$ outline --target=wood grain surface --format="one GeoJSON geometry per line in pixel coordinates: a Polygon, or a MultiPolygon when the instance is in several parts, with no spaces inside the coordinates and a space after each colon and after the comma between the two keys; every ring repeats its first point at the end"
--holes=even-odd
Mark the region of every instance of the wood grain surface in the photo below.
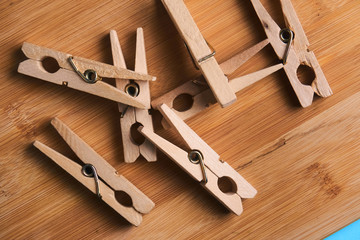
{"type": "MultiPolygon", "coordinates": [[[[117,103],[17,73],[18,64],[26,59],[21,50],[22,42],[27,42],[110,64],[112,60],[109,31],[117,30],[128,68],[134,69],[135,45],[135,33],[138,26],[144,28],[148,73],[158,79],[150,84],[152,100],[159,97],[190,79],[198,78],[200,74],[194,67],[181,39],[160,0],[124,1],[4,1],[0,2],[0,186],[0,239],[7,239],[225,239],[320,239],[360,218],[360,120],[360,41],[360,3],[356,0],[296,0],[292,1],[314,52],[334,93],[330,98],[315,98],[313,104],[305,109],[301,107],[283,70],[276,73],[237,93],[237,102],[224,109],[216,104],[186,121],[216,152],[258,190],[257,197],[243,201],[244,212],[239,217],[231,213],[211,196],[194,180],[158,151],[158,161],[150,164],[141,158],[131,165],[124,162],[117,103]],[[64,122],[119,172],[148,196],[156,204],[154,209],[144,217],[140,227],[134,227],[57,165],[31,145],[37,139],[77,162],[75,155],[51,126],[49,121],[56,116],[64,122]]],[[[205,38],[217,51],[216,58],[220,63],[266,38],[250,1],[186,0],[186,5],[205,38]]],[[[271,47],[267,47],[229,77],[231,78],[249,73],[279,62],[271,47]]],[[[279,1],[261,0],[280,27],[285,27],[279,1]]],[[[154,127],[158,134],[183,147],[174,131],[161,129],[159,112],[154,111],[154,127]]]]}

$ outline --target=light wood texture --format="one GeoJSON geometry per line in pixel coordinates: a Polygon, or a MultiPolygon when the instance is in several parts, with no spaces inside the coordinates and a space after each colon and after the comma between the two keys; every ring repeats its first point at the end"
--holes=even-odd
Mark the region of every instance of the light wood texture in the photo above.
{"type": "Polygon", "coordinates": [[[225,75],[231,74],[235,71],[242,65],[269,44],[269,43],[268,39],[266,39],[248,49],[244,50],[244,51],[237,54],[228,60],[220,64],[220,66],[222,70],[225,75]]]}
{"type": "MultiPolygon", "coordinates": [[[[304,107],[311,105],[313,98],[313,93],[310,87],[302,84],[298,78],[297,73],[300,64],[309,66],[314,70],[315,78],[312,83],[313,91],[320,96],[325,97],[332,95],[332,91],[313,52],[308,49],[309,44],[304,31],[293,7],[290,0],[282,0],[281,4],[287,25],[296,33],[296,40],[294,40],[294,50],[290,47],[290,59],[284,67],[287,74],[301,104],[304,107]],[[295,55],[292,51],[296,52],[295,55]]],[[[270,42],[280,59],[285,55],[286,45],[279,38],[280,29],[276,23],[268,13],[259,0],[254,0],[252,3],[263,25],[268,38],[248,49],[240,53],[220,64],[222,71],[226,74],[231,74],[243,64],[266,46],[270,42]]],[[[243,78],[237,78],[232,87],[233,91],[237,92],[276,71],[270,72],[270,68],[252,75],[248,75],[243,78]],[[242,87],[234,89],[234,84],[239,83],[245,79],[249,80],[238,85],[242,87]],[[268,75],[263,74],[268,72],[268,75]]],[[[203,99],[199,100],[199,96],[193,95],[193,106],[180,114],[185,120],[208,107],[212,102],[203,99]]],[[[185,94],[184,90],[190,87],[191,84],[186,84],[186,86],[183,85],[159,98],[154,100],[152,104],[153,108],[162,103],[168,103],[172,108],[172,103],[176,97],[181,94],[185,94]]],[[[208,96],[208,92],[202,94],[208,96]]],[[[167,127],[165,122],[162,126],[167,127]]]]}
{"type": "MultiPolygon", "coordinates": [[[[28,42],[113,65],[109,37],[110,28],[117,30],[128,69],[134,69],[136,29],[142,25],[145,35],[148,72],[158,78],[150,84],[152,101],[191,79],[201,80],[201,72],[195,69],[172,21],[160,1],[58,1],[0,1],[1,46],[0,51],[0,239],[9,239],[253,239],[322,239],[360,218],[359,193],[359,146],[360,126],[358,114],[360,85],[359,46],[357,38],[360,34],[360,6],[357,0],[329,1],[291,0],[314,53],[334,93],[330,98],[315,97],[312,106],[302,109],[283,69],[236,93],[238,101],[223,110],[217,103],[184,121],[230,165],[258,190],[256,198],[243,200],[243,212],[239,217],[231,213],[185,172],[159,150],[156,163],[148,163],[143,159],[127,165],[124,161],[117,102],[53,84],[17,73],[18,64],[26,59],[21,50],[22,42],[28,42]],[[64,122],[120,173],[151,199],[156,205],[149,214],[144,215],[140,227],[134,227],[80,183],[34,147],[32,143],[37,140],[79,163],[77,157],[49,123],[55,115],[64,122]],[[289,132],[298,133],[296,137],[283,139],[289,132]]],[[[204,37],[217,50],[216,59],[221,63],[267,38],[250,1],[228,0],[186,0],[185,3],[204,37]]],[[[228,77],[230,79],[246,75],[280,62],[269,44],[228,77]]],[[[161,130],[159,112],[153,111],[155,133],[186,150],[173,130],[161,130]]],[[[260,0],[280,27],[285,26],[279,1],[260,0]]]]}
{"type": "MultiPolygon", "coordinates": [[[[155,108],[164,103],[166,104],[181,117],[181,119],[185,120],[204,110],[216,102],[214,96],[208,89],[207,84],[197,84],[197,80],[192,80],[172,90],[160,97],[152,101],[152,106],[155,108]],[[175,110],[173,104],[175,99],[182,94],[187,94],[191,96],[193,101],[191,106],[187,109],[180,111],[175,110]]],[[[231,74],[237,70],[238,68],[264,48],[270,42],[266,39],[248,49],[237,54],[231,58],[220,64],[220,66],[224,74],[231,74]]],[[[275,72],[284,66],[278,63],[277,65],[257,71],[248,75],[229,80],[229,83],[232,91],[236,93],[275,72]]],[[[163,119],[162,123],[163,127],[167,129],[169,126],[163,119]]]]}
{"type": "Polygon", "coordinates": [[[228,80],[222,71],[215,58],[216,57],[211,57],[203,61],[199,61],[204,57],[209,56],[212,52],[193,19],[183,0],[162,0],[163,3],[175,24],[178,30],[185,42],[195,62],[201,71],[220,105],[223,107],[229,106],[236,101],[236,95],[231,89],[228,83],[228,80]]]}
{"type": "MultiPolygon", "coordinates": [[[[119,68],[111,65],[83,58],[74,56],[73,59],[75,65],[76,65],[80,72],[84,72],[88,69],[92,69],[96,71],[101,77],[112,78],[123,78],[127,79],[129,78],[137,80],[153,81],[156,80],[156,77],[151,76],[134,72],[123,68],[119,68]]],[[[60,67],[69,70],[73,70],[68,60],[71,55],[66,53],[64,53],[47,48],[38,46],[30,43],[24,42],[22,49],[23,53],[30,59],[41,61],[45,57],[51,57],[55,59],[58,63],[60,67]]]]}
{"type": "Polygon", "coordinates": [[[108,84],[102,81],[97,81],[96,83],[92,84],[87,83],[83,80],[73,71],[61,69],[54,73],[50,73],[42,69],[41,62],[29,59],[20,63],[18,70],[18,72],[23,74],[43,80],[60,85],[64,85],[67,87],[71,88],[88,93],[118,102],[122,102],[127,104],[141,108],[145,108],[146,106],[132,97],[119,90],[108,84]]]}
{"type": "MultiPolygon", "coordinates": [[[[285,64],[284,69],[293,88],[298,98],[300,103],[303,107],[307,107],[312,104],[314,92],[323,98],[332,95],[332,91],[313,52],[308,49],[309,42],[307,40],[305,33],[289,0],[282,0],[281,2],[284,15],[289,28],[294,31],[295,36],[293,41],[296,48],[290,47],[287,60],[287,64],[285,64]],[[297,70],[301,64],[306,65],[312,68],[315,74],[315,78],[312,83],[311,86],[302,84],[298,78],[297,74],[297,70]],[[298,33],[300,37],[297,37],[298,33]],[[300,48],[297,46],[303,46],[300,48]]],[[[260,0],[251,0],[253,6],[263,26],[269,41],[279,58],[282,59],[285,53],[287,44],[282,42],[279,36],[280,28],[273,19],[261,3],[260,0]]]]}
{"type": "MultiPolygon", "coordinates": [[[[34,145],[37,148],[56,163],[80,182],[91,191],[96,194],[96,186],[93,178],[86,177],[81,173],[82,167],[78,164],[74,162],[70,159],[57,152],[40,142],[36,141],[35,140],[34,145]]],[[[114,190],[110,188],[104,183],[100,179],[99,184],[100,193],[102,197],[101,199],[105,202],[127,220],[135,226],[139,226],[142,221],[142,215],[133,208],[127,207],[122,205],[116,200],[114,190]]]]}
{"type": "MultiPolygon", "coordinates": [[[[190,150],[196,150],[200,151],[204,159],[205,170],[208,177],[208,183],[202,182],[204,188],[208,191],[221,202],[230,210],[239,216],[243,211],[241,198],[252,198],[256,195],[257,191],[238,173],[229,165],[225,162],[220,160],[220,156],[208,145],[179,117],[165,104],[163,104],[158,107],[159,110],[167,121],[176,131],[186,143],[190,150]],[[218,179],[226,176],[232,183],[233,181],[235,191],[226,193],[221,191],[218,185],[218,179]]],[[[200,164],[194,164],[190,162],[187,153],[171,143],[160,137],[145,127],[140,127],[139,130],[142,134],[180,166],[195,179],[198,181],[202,181],[203,177],[200,164]]]]}
{"type": "MultiPolygon", "coordinates": [[[[60,85],[64,85],[71,88],[109,99],[114,101],[126,103],[129,105],[136,106],[140,108],[145,108],[146,106],[132,97],[118,90],[109,84],[99,81],[93,84],[87,83],[79,77],[77,73],[73,70],[68,61],[69,54],[64,53],[41,47],[28,43],[24,43],[22,47],[23,52],[25,53],[27,57],[32,58],[24,61],[19,64],[18,71],[20,73],[60,85]],[[45,57],[51,57],[58,61],[60,68],[54,73],[47,72],[43,67],[41,61],[41,59],[45,57]]],[[[100,65],[98,63],[89,61],[86,63],[78,58],[74,58],[74,62],[80,71],[84,71],[87,69],[93,69],[97,71],[103,69],[99,73],[100,76],[110,75],[104,72],[111,72],[114,67],[110,65],[100,65]],[[107,69],[108,66],[112,68],[107,69]]],[[[125,72],[120,68],[115,68],[121,71],[115,76],[123,76],[122,72],[125,72]]],[[[135,76],[132,74],[124,74],[127,76],[135,76]]],[[[134,73],[135,75],[139,75],[138,73],[134,73]]]]}
{"type": "MultiPolygon", "coordinates": [[[[124,56],[122,51],[121,48],[120,42],[118,38],[117,32],[114,30],[110,30],[110,37],[111,49],[113,65],[119,67],[123,68],[127,68],[124,56]]],[[[126,86],[130,83],[130,79],[125,79],[115,78],[115,84],[118,89],[125,91],[126,86]]],[[[123,112],[126,108],[128,105],[120,103],[118,103],[119,112],[123,112]]]]}
{"type": "Polygon", "coordinates": [[[301,64],[306,65],[312,68],[315,74],[315,78],[311,85],[314,91],[318,96],[325,97],[331,96],[333,94],[331,89],[321,68],[315,55],[309,48],[310,44],[303,29],[299,19],[298,18],[295,10],[290,0],[281,0],[281,4],[287,26],[291,29],[296,33],[296,39],[294,39],[294,49],[301,64]]]}
{"type": "MultiPolygon", "coordinates": [[[[139,123],[153,131],[154,131],[152,118],[148,110],[130,107],[123,104],[119,103],[119,109],[122,113],[120,120],[124,157],[124,161],[127,163],[132,163],[136,161],[141,154],[148,162],[152,162],[156,161],[156,149],[150,142],[146,140],[142,143],[140,145],[135,142],[131,135],[131,128],[134,124],[139,123]]],[[[145,46],[143,29],[138,27],[136,37],[135,71],[139,73],[147,74],[147,70],[145,46]]],[[[116,31],[112,30],[110,34],[112,49],[113,61],[115,65],[126,68],[126,65],[116,31]]],[[[135,81],[139,88],[139,94],[136,99],[144,103],[149,110],[150,107],[150,87],[148,82],[140,81],[135,81]]],[[[131,82],[126,79],[123,83],[121,79],[117,79],[116,82],[118,88],[123,89],[131,82]]]]}
{"type": "Polygon", "coordinates": [[[301,62],[306,62],[307,60],[306,55],[304,54],[309,48],[310,44],[307,38],[304,30],[297,16],[296,12],[291,3],[291,1],[287,0],[280,0],[281,5],[284,16],[284,19],[288,28],[296,32],[296,39],[298,40],[293,42],[293,48],[301,62]]]}
{"type": "Polygon", "coordinates": [[[166,105],[164,104],[159,107],[159,110],[168,122],[176,131],[186,143],[189,148],[195,150],[200,150],[205,160],[205,166],[213,172],[219,177],[227,176],[231,178],[236,183],[237,187],[237,194],[244,198],[253,198],[256,194],[256,190],[237,173],[234,169],[229,166],[226,162],[220,161],[220,156],[185,123],[166,105]]]}
{"type": "MultiPolygon", "coordinates": [[[[164,103],[170,106],[170,108],[178,114],[181,119],[185,120],[189,118],[194,116],[207,108],[212,104],[216,103],[215,99],[210,90],[206,85],[200,85],[193,81],[189,81],[174,89],[160,97],[152,101],[152,106],[155,108],[164,103]],[[178,96],[184,94],[189,94],[192,98],[193,101],[191,107],[185,110],[181,111],[177,111],[174,107],[174,101],[178,96]]],[[[278,64],[246,75],[229,80],[229,83],[233,91],[236,93],[263,79],[273,73],[283,68],[284,64],[278,64]]],[[[169,126],[164,120],[162,123],[163,127],[167,129],[169,126]]],[[[230,59],[230,62],[234,63],[233,59],[230,59]]]]}
{"type": "Polygon", "coordinates": [[[123,191],[129,194],[132,199],[133,207],[138,211],[142,213],[148,213],[154,207],[154,203],[125,178],[121,175],[118,175],[116,170],[106,161],[97,153],[85,142],[79,137],[67,126],[63,123],[57,118],[54,118],[51,123],[62,137],[67,143],[78,157],[85,163],[90,163],[96,168],[99,175],[110,187],[117,191],[123,191]]]}
{"type": "MultiPolygon", "coordinates": [[[[100,193],[103,197],[103,200],[131,223],[137,226],[141,223],[142,219],[138,212],[143,213],[149,213],[154,206],[154,203],[124,177],[122,175],[118,175],[116,170],[97,153],[85,142],[78,136],[67,126],[57,118],[55,118],[50,122],[67,143],[78,157],[86,164],[90,164],[94,166],[100,178],[107,182],[104,184],[100,179],[100,193]],[[116,200],[114,191],[122,191],[129,195],[132,201],[133,207],[127,207],[122,205],[116,200]],[[103,189],[105,189],[105,194],[103,194],[103,189]],[[108,184],[111,188],[107,187],[108,184]]],[[[70,174],[82,183],[93,192],[95,192],[95,183],[92,178],[92,184],[81,172],[81,167],[69,159],[53,150],[40,142],[36,141],[34,145],[70,174]]]]}
{"type": "Polygon", "coordinates": [[[238,92],[251,85],[261,80],[279,70],[283,68],[284,64],[278,64],[273,66],[265,68],[256,72],[248,74],[247,75],[232,79],[230,82],[231,88],[232,88],[234,92],[238,92]]]}

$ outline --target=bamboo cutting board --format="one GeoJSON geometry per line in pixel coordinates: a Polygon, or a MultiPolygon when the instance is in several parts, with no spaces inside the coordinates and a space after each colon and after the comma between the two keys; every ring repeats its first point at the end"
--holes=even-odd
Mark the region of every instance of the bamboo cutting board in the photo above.
{"type": "MultiPolygon", "coordinates": [[[[280,71],[238,93],[236,103],[223,109],[217,104],[186,121],[215,151],[258,190],[257,197],[243,201],[244,211],[240,217],[227,210],[162,153],[158,152],[158,161],[152,164],[140,159],[132,164],[124,164],[117,103],[19,74],[16,70],[19,63],[25,58],[20,49],[24,41],[106,63],[112,63],[109,35],[111,28],[118,32],[128,67],[132,69],[134,65],[136,27],[144,27],[149,74],[156,76],[158,81],[151,83],[152,100],[187,81],[199,76],[177,32],[160,1],[156,0],[134,1],[0,1],[1,44],[0,81],[0,239],[192,239],[317,239],[325,237],[360,218],[360,164],[360,58],[360,6],[357,0],[337,0],[292,1],[315,53],[335,95],[325,99],[315,98],[314,104],[305,109],[301,108],[284,72],[280,71]],[[139,227],[134,227],[31,145],[34,140],[39,140],[74,160],[75,155],[50,125],[50,119],[56,116],[61,119],[123,175],[154,201],[156,205],[139,227]]],[[[186,0],[186,4],[205,38],[217,51],[216,58],[220,63],[263,39],[265,35],[249,1],[186,0]]],[[[235,78],[278,62],[271,48],[267,48],[234,73],[235,78]]],[[[275,1],[261,0],[275,20],[284,26],[279,3],[275,1]]],[[[155,131],[175,143],[180,143],[173,131],[161,129],[159,113],[154,112],[155,131]]]]}

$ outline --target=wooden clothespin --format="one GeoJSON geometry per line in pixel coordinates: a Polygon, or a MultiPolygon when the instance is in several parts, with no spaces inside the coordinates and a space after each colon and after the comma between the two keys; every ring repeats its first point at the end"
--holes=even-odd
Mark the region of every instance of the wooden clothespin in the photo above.
{"type": "Polygon", "coordinates": [[[279,59],[283,59],[284,67],[285,72],[302,106],[306,107],[312,104],[314,93],[322,97],[327,97],[332,95],[332,91],[313,52],[308,49],[309,43],[307,38],[290,0],[280,0],[287,27],[285,29],[281,29],[272,18],[259,0],[251,0],[253,6],[261,22],[267,36],[269,42],[273,48],[279,59]],[[315,77],[311,85],[312,86],[302,84],[298,78],[297,71],[300,65],[307,65],[314,71],[315,77]]]}
{"type": "Polygon", "coordinates": [[[214,56],[216,51],[211,50],[201,33],[184,3],[183,0],[162,0],[165,7],[176,26],[186,45],[196,65],[201,71],[217,100],[223,108],[236,101],[236,96],[229,84],[227,78],[222,71],[214,56]]]}
{"type": "MultiPolygon", "coordinates": [[[[284,67],[285,70],[302,106],[305,107],[309,106],[312,102],[314,92],[323,97],[331,96],[332,92],[321,69],[313,52],[308,50],[309,43],[302,27],[290,0],[281,0],[281,3],[288,28],[281,30],[273,20],[258,0],[251,1],[259,14],[262,22],[268,38],[258,43],[252,47],[244,51],[237,54],[219,65],[225,75],[228,75],[232,73],[266,46],[271,43],[279,58],[283,60],[283,64],[278,64],[244,76],[239,77],[229,80],[229,84],[233,91],[237,92],[253,84],[284,67]],[[316,77],[312,84],[312,87],[304,85],[300,82],[297,76],[297,70],[300,65],[307,65],[313,69],[316,77]],[[286,34],[294,37],[286,40],[286,34]]],[[[216,102],[215,98],[211,93],[208,86],[196,80],[185,82],[185,83],[156,99],[152,101],[151,105],[155,108],[160,104],[165,103],[184,120],[185,120],[205,109],[210,105],[216,102]],[[187,94],[193,97],[193,105],[188,109],[180,112],[173,108],[173,103],[176,98],[183,94],[187,94]]],[[[168,1],[163,0],[164,4],[168,4],[168,1]]],[[[167,123],[163,122],[164,127],[167,127],[167,123]]],[[[177,0],[173,2],[180,2],[181,4],[182,0],[177,0]]]]}
{"type": "MultiPolygon", "coordinates": [[[[193,80],[187,82],[158,98],[152,101],[151,105],[155,108],[160,104],[165,103],[184,120],[192,116],[205,109],[210,105],[216,103],[216,98],[211,92],[208,85],[197,80],[193,80]],[[189,109],[180,112],[173,108],[173,103],[176,97],[177,97],[183,94],[188,94],[192,96],[193,100],[193,104],[189,109]]],[[[222,71],[222,75],[230,75],[242,65],[270,43],[267,39],[246,50],[237,54],[224,62],[218,65],[220,70],[222,71]]],[[[255,83],[269,75],[277,71],[283,67],[282,63],[275,65],[250,74],[229,80],[228,84],[232,92],[236,93],[245,88],[255,83]]],[[[164,4],[168,10],[176,11],[175,5],[181,6],[183,8],[188,12],[182,0],[169,1],[163,0],[164,4]]],[[[173,19],[178,19],[180,16],[175,17],[170,13],[173,19]]],[[[166,125],[163,121],[163,124],[166,128],[166,125]]]]}
{"type": "MultiPolygon", "coordinates": [[[[156,147],[147,140],[140,144],[135,143],[135,142],[131,135],[132,126],[138,123],[152,130],[153,132],[153,126],[152,117],[147,109],[133,108],[119,102],[118,106],[121,113],[120,121],[124,154],[124,161],[127,163],[133,163],[141,155],[149,162],[156,161],[156,147]]],[[[150,109],[150,89],[149,82],[145,81],[139,81],[120,79],[116,79],[116,85],[118,89],[124,89],[127,93],[135,98],[149,109],[150,109]]],[[[138,28],[137,31],[136,50],[135,59],[135,72],[147,74],[147,69],[145,47],[143,28],[138,28]]],[[[115,30],[111,30],[110,33],[110,37],[112,49],[113,61],[115,66],[123,68],[126,68],[126,65],[117,34],[115,30]]]]}
{"type": "Polygon", "coordinates": [[[75,153],[85,164],[83,167],[49,147],[38,141],[34,141],[34,146],[45,154],[90,190],[95,193],[105,202],[132,224],[138,226],[142,220],[142,214],[149,213],[155,204],[151,200],[124,177],[122,175],[118,175],[116,170],[97,153],[85,142],[78,136],[67,126],[57,118],[54,118],[51,123],[75,153]],[[132,206],[125,206],[121,204],[116,200],[115,195],[116,191],[121,191],[131,197],[132,202],[132,206]]]}
{"type": "Polygon", "coordinates": [[[75,89],[92,94],[115,101],[120,102],[136,107],[143,108],[148,107],[143,104],[124,92],[102,81],[100,81],[102,77],[109,78],[118,78],[133,79],[147,81],[152,81],[157,78],[144,74],[138,73],[125,69],[83,58],[78,57],[74,57],[69,54],[42,47],[29,43],[24,42],[22,48],[22,50],[29,59],[19,63],[18,72],[50,82],[60,85],[64,85],[69,87],[75,89]],[[42,60],[48,57],[55,59],[59,66],[59,69],[53,73],[47,71],[42,65],[42,60]]]}
{"type": "Polygon", "coordinates": [[[165,104],[161,104],[158,108],[169,124],[173,127],[186,143],[191,150],[187,152],[171,143],[158,135],[151,130],[143,126],[139,127],[139,131],[157,147],[182,168],[192,177],[201,183],[203,187],[219,200],[225,206],[239,216],[243,211],[241,198],[253,198],[257,192],[244,178],[229,165],[225,162],[221,161],[219,155],[208,145],[165,104]],[[226,179],[233,183],[232,192],[223,192],[218,185],[219,179],[226,179]]]}

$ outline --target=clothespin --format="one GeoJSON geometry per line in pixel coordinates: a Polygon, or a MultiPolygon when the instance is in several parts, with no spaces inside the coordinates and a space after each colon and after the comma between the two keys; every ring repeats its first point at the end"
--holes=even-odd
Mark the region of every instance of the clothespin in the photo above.
{"type": "MultiPolygon", "coordinates": [[[[185,120],[193,116],[209,107],[212,104],[216,103],[216,100],[208,86],[205,84],[196,80],[190,80],[160,97],[153,100],[151,103],[154,108],[163,103],[167,104],[181,119],[185,120]],[[174,108],[174,102],[177,97],[184,94],[189,94],[192,98],[193,102],[190,108],[182,111],[179,111],[174,108]]],[[[276,65],[268,67],[264,69],[239,77],[230,80],[229,83],[234,92],[238,92],[247,87],[255,83],[273,73],[283,68],[283,64],[276,64],[276,65]]],[[[233,59],[229,59],[219,66],[227,66],[228,63],[232,61],[235,62],[233,59]]],[[[163,120],[162,125],[166,128],[169,126],[163,120]]],[[[239,54],[234,57],[238,57],[241,55],[239,54]]]]}
{"type": "MultiPolygon", "coordinates": [[[[244,76],[239,77],[229,80],[229,84],[233,92],[237,92],[253,84],[284,67],[290,81],[299,99],[300,103],[303,107],[309,106],[312,102],[314,92],[323,97],[327,97],[333,94],[331,90],[313,52],[308,50],[309,43],[302,27],[290,0],[281,0],[281,3],[288,28],[282,30],[276,24],[258,0],[251,1],[259,14],[262,22],[268,37],[268,38],[258,43],[252,47],[244,51],[225,61],[219,65],[225,75],[231,74],[242,65],[270,43],[278,55],[280,59],[283,59],[283,64],[278,64],[244,76]],[[316,77],[312,84],[312,87],[304,85],[300,82],[297,76],[297,70],[300,64],[310,66],[314,71],[316,77]]],[[[152,101],[151,105],[155,108],[162,103],[166,104],[184,120],[185,120],[205,109],[210,105],[215,103],[216,99],[211,93],[207,84],[197,80],[192,80],[185,83],[156,99],[152,101]],[[183,111],[178,111],[172,107],[175,100],[179,95],[187,94],[192,97],[193,102],[190,108],[183,111]]],[[[163,0],[164,5],[173,4],[183,5],[183,0],[175,0],[173,1],[163,0]]],[[[167,123],[163,121],[163,126],[167,127],[167,123]]]]}
{"type": "MultiPolygon", "coordinates": [[[[166,104],[184,120],[192,116],[205,109],[210,105],[216,103],[216,96],[214,96],[215,92],[211,93],[212,88],[208,80],[211,90],[210,90],[208,85],[197,80],[193,80],[187,82],[158,98],[152,101],[151,105],[155,108],[162,103],[166,104]],[[193,99],[193,104],[189,109],[182,111],[178,111],[173,108],[173,103],[176,97],[177,97],[183,94],[189,94],[193,99]]],[[[231,58],[220,64],[216,63],[223,76],[226,76],[231,74],[252,57],[270,43],[267,39],[246,50],[237,54],[231,58]]],[[[230,88],[233,94],[234,94],[266,77],[282,68],[283,64],[277,64],[250,74],[232,79],[229,80],[227,84],[230,88]]],[[[179,30],[184,32],[181,34],[186,34],[192,28],[188,28],[187,25],[182,22],[183,18],[190,22],[189,17],[193,23],[193,20],[182,0],[163,0],[164,5],[173,19],[176,23],[179,30]],[[180,29],[182,27],[186,29],[180,29]]],[[[197,28],[197,34],[202,35],[197,28]]],[[[167,125],[163,122],[164,128],[167,125]]],[[[188,35],[193,39],[193,35],[188,35]]]]}
{"type": "Polygon", "coordinates": [[[142,214],[149,213],[154,206],[154,204],[151,200],[124,177],[122,175],[118,175],[117,171],[66,125],[58,119],[55,118],[50,122],[75,153],[86,165],[81,166],[78,164],[42,143],[38,141],[34,141],[34,146],[50,158],[56,163],[80,182],[91,191],[96,194],[106,203],[131,223],[137,227],[142,221],[142,214]],[[115,199],[115,193],[119,191],[130,197],[132,201],[132,206],[125,206],[121,204],[115,199]]]}
{"type": "MultiPolygon", "coordinates": [[[[149,162],[156,161],[156,150],[154,145],[147,140],[139,144],[135,143],[135,142],[131,135],[132,126],[134,126],[138,123],[152,130],[153,132],[153,127],[152,116],[150,115],[148,110],[133,107],[120,103],[118,105],[121,115],[120,121],[124,154],[124,161],[127,163],[133,163],[141,155],[149,162]]],[[[131,96],[135,98],[149,109],[150,107],[150,87],[148,81],[136,81],[132,80],[116,79],[116,85],[118,89],[124,89],[131,96]]],[[[137,32],[136,48],[135,61],[135,72],[147,74],[147,69],[145,47],[143,29],[138,27],[137,32]]],[[[126,69],[126,65],[119,41],[116,30],[110,31],[110,36],[114,66],[120,67],[126,69]]]]}
{"type": "Polygon", "coordinates": [[[133,79],[147,81],[152,81],[157,78],[144,74],[138,73],[128,70],[99,62],[78,57],[74,57],[69,54],[42,47],[29,43],[24,42],[22,48],[22,50],[29,59],[19,63],[18,72],[50,82],[60,85],[64,85],[68,87],[92,94],[115,101],[125,103],[125,104],[141,108],[146,108],[146,106],[129,95],[110,85],[102,81],[100,81],[102,77],[109,78],[120,78],[133,79]],[[57,71],[53,73],[47,71],[42,65],[42,60],[48,57],[55,59],[60,68],[57,71]]]}
{"type": "Polygon", "coordinates": [[[208,145],[165,104],[158,105],[158,109],[169,123],[176,131],[186,143],[191,150],[188,152],[180,148],[156,134],[151,129],[141,126],[140,126],[138,130],[159,149],[197,181],[201,182],[201,185],[215,197],[225,206],[239,216],[243,211],[241,198],[253,198],[257,192],[246,180],[227,163],[220,160],[219,155],[208,145]],[[228,179],[232,184],[232,192],[223,192],[218,185],[219,179],[228,179]]]}
{"type": "Polygon", "coordinates": [[[196,65],[201,71],[217,100],[223,108],[236,101],[236,96],[229,84],[227,78],[222,71],[214,56],[216,51],[211,50],[201,33],[184,3],[183,0],[162,0],[165,7],[171,17],[184,41],[196,65]]]}
{"type": "Polygon", "coordinates": [[[322,97],[327,97],[332,95],[332,91],[313,52],[308,49],[309,45],[307,38],[290,0],[280,0],[287,28],[281,29],[272,18],[259,0],[251,0],[253,6],[261,22],[267,36],[269,42],[273,48],[279,59],[283,59],[284,67],[285,72],[302,106],[306,107],[312,104],[314,93],[322,97]],[[302,84],[298,78],[297,71],[300,65],[307,65],[314,71],[315,77],[311,85],[312,86],[302,84]]]}

